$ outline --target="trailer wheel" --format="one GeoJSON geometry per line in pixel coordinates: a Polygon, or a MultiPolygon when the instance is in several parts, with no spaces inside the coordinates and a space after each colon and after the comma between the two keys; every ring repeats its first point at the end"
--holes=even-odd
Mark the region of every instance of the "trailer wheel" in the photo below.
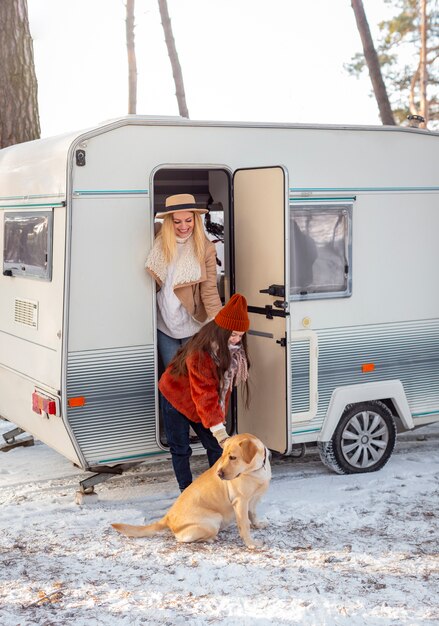
{"type": "Polygon", "coordinates": [[[396,438],[396,429],[393,417],[387,406],[379,401],[370,401],[347,406],[329,444],[326,448],[327,461],[332,460],[332,468],[339,473],[347,474],[373,472],[382,468],[388,461],[393,451],[396,438]]]}

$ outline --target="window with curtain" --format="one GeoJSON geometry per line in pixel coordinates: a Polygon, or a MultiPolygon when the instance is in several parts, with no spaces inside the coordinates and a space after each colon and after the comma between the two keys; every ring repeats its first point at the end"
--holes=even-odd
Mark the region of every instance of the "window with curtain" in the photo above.
{"type": "Polygon", "coordinates": [[[347,297],[351,295],[351,239],[352,205],[334,205],[315,204],[311,205],[292,205],[290,211],[290,297],[294,300],[312,298],[335,297],[347,297]]]}
{"type": "Polygon", "coordinates": [[[40,211],[26,212],[5,212],[4,219],[4,239],[3,272],[16,276],[25,276],[47,280],[51,279],[52,228],[52,211],[40,211]]]}

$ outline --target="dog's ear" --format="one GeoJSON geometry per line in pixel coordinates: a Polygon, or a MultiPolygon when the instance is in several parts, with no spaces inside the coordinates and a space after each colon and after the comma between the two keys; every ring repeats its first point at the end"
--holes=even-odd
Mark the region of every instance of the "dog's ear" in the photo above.
{"type": "Polygon", "coordinates": [[[245,439],[239,443],[242,450],[243,459],[245,463],[249,464],[252,461],[258,450],[258,449],[255,443],[249,439],[245,439]]]}

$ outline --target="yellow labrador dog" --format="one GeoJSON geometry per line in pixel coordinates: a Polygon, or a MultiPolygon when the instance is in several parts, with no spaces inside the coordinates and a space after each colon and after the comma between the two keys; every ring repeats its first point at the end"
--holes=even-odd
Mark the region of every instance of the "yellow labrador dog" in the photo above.
{"type": "Polygon", "coordinates": [[[267,489],[271,478],[270,455],[264,444],[252,434],[240,434],[227,439],[220,459],[185,489],[162,519],[147,526],[136,526],[125,524],[112,524],[113,528],[129,537],[140,537],[151,536],[171,529],[178,542],[196,542],[214,540],[219,531],[231,523],[235,515],[240,535],[246,546],[251,549],[258,547],[259,543],[251,537],[250,528],[260,528],[264,526],[258,522],[255,510],[256,504],[267,489]]]}

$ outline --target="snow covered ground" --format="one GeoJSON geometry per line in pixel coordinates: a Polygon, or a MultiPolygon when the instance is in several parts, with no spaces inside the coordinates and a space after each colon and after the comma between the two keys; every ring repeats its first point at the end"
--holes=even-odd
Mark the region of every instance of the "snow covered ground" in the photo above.
{"type": "MultiPolygon", "coordinates": [[[[145,523],[160,517],[178,494],[169,461],[141,466],[98,486],[99,500],[95,504],[79,506],[73,502],[79,479],[86,475],[42,443],[0,454],[0,625],[5,626],[115,625],[166,624],[170,626],[221,624],[229,626],[309,625],[428,626],[439,625],[439,424],[400,436],[392,459],[381,472],[338,477],[325,468],[312,448],[301,460],[274,458],[272,483],[258,510],[270,525],[254,534],[265,546],[256,552],[245,549],[234,526],[220,534],[217,543],[178,545],[171,536],[130,540],[112,530],[110,522],[145,523]]],[[[204,457],[197,457],[192,465],[198,473],[206,468],[204,457]]],[[[10,429],[11,425],[0,420],[0,433],[10,429]]]]}

